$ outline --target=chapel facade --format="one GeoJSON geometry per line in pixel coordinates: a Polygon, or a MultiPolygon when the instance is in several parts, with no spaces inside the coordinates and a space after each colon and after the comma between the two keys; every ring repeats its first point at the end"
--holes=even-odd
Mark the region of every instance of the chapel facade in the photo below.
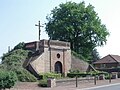
{"type": "Polygon", "coordinates": [[[38,77],[39,74],[42,73],[51,72],[60,73],[64,75],[65,77],[67,73],[68,73],[71,68],[71,53],[70,44],[69,42],[65,42],[56,40],[39,40],[41,41],[37,41],[26,43],[25,45],[25,49],[30,50],[31,50],[31,53],[29,53],[28,57],[25,61],[23,65],[23,67],[27,69],[29,71],[35,76],[38,77]]]}

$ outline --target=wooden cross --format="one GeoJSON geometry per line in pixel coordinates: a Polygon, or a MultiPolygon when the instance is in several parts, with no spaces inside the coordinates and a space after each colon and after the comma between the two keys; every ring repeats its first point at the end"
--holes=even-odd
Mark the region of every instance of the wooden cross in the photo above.
{"type": "Polygon", "coordinates": [[[39,40],[40,42],[40,37],[41,33],[40,35],[41,32],[40,27],[44,27],[40,25],[40,20],[38,24],[39,25],[35,24],[35,26],[38,26],[39,32],[39,40]]]}

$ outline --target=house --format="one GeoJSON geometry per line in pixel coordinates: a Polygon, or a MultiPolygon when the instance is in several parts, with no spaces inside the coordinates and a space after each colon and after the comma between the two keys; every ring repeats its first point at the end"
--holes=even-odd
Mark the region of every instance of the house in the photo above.
{"type": "Polygon", "coordinates": [[[96,69],[102,71],[111,72],[109,73],[114,72],[120,72],[120,56],[116,55],[108,55],[99,60],[93,63],[95,68],[96,69]]]}

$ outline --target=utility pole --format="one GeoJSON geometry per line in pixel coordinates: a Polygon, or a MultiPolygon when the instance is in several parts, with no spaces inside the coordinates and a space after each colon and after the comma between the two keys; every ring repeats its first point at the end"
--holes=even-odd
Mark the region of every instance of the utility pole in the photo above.
{"type": "Polygon", "coordinates": [[[36,23],[35,26],[38,26],[39,32],[39,40],[40,42],[40,37],[41,33],[40,35],[41,32],[40,27],[44,27],[40,25],[40,21],[39,20],[38,25],[36,23]]]}

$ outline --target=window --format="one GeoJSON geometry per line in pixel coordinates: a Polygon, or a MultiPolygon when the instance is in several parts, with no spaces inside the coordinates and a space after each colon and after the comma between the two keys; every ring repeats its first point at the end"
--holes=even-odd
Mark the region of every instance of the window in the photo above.
{"type": "Polygon", "coordinates": [[[106,64],[100,64],[100,68],[105,68],[106,66],[106,64]]]}
{"type": "Polygon", "coordinates": [[[60,58],[60,54],[58,52],[57,57],[58,58],[60,58]]]}

